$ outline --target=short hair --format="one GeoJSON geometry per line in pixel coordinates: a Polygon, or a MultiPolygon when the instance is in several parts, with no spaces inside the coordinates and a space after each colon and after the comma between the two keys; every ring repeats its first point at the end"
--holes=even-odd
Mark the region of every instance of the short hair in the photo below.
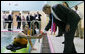
{"type": "Polygon", "coordinates": [[[21,13],[18,14],[21,15],[21,13]]]}
{"type": "Polygon", "coordinates": [[[43,6],[43,10],[48,9],[46,8],[50,8],[52,7],[48,4],[46,4],[43,6]]]}
{"type": "Polygon", "coordinates": [[[68,8],[70,8],[67,2],[62,2],[66,4],[68,8]]]}
{"type": "Polygon", "coordinates": [[[76,5],[74,6],[78,8],[78,6],[76,5]]]}

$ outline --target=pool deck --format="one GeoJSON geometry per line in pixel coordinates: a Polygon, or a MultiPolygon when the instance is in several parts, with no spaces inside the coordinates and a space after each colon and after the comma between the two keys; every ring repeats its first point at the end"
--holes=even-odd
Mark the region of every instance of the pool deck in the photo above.
{"type": "MultiPolygon", "coordinates": [[[[64,41],[64,36],[59,37],[55,37],[55,35],[48,35],[48,41],[50,41],[49,44],[51,52],[52,53],[63,53],[64,48],[64,44],[61,43],[64,41]]],[[[84,53],[84,39],[80,39],[79,37],[75,37],[74,40],[74,42],[77,53],[84,53]]],[[[42,39],[40,39],[40,44],[38,41],[38,39],[37,39],[34,45],[34,47],[38,50],[33,51],[35,50],[31,51],[31,53],[41,53],[41,51],[42,47],[41,49],[42,39]]]]}

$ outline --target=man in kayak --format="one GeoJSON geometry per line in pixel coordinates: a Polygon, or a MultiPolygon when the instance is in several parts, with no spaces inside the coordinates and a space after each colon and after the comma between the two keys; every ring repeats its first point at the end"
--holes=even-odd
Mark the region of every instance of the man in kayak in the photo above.
{"type": "Polygon", "coordinates": [[[36,36],[33,36],[27,35],[28,27],[29,26],[25,24],[24,26],[23,24],[23,31],[18,34],[14,39],[13,43],[7,46],[6,45],[6,49],[13,51],[14,51],[18,50],[22,48],[26,48],[28,43],[28,40],[31,39],[38,39],[42,38],[43,34],[43,33],[36,36]]]}

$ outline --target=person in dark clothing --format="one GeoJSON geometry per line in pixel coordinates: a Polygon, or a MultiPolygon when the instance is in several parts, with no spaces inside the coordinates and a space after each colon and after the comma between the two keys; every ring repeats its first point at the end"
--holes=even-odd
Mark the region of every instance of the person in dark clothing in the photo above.
{"type": "Polygon", "coordinates": [[[13,13],[12,13],[8,15],[8,31],[13,31],[11,29],[11,25],[13,22],[13,13]]]}
{"type": "MultiPolygon", "coordinates": [[[[61,29],[59,29],[58,35],[55,37],[61,37],[63,35],[64,31],[61,29]]],[[[63,5],[66,7],[70,8],[67,2],[63,2],[63,5]]],[[[59,27],[58,26],[58,28],[59,28],[59,27]]],[[[63,43],[64,43],[64,42],[63,41],[63,43]]]]}
{"type": "Polygon", "coordinates": [[[30,21],[36,20],[34,19],[36,18],[32,15],[30,15],[30,21]]]}
{"type": "Polygon", "coordinates": [[[44,32],[42,33],[46,34],[46,30],[47,31],[51,28],[52,18],[57,25],[58,26],[59,26],[59,28],[63,30],[65,35],[63,36],[65,36],[65,40],[64,49],[63,53],[77,53],[75,48],[74,44],[73,40],[74,42],[74,36],[79,20],[80,22],[80,17],[79,16],[75,11],[70,8],[68,8],[61,4],[58,4],[54,6],[53,5],[51,9],[51,6],[47,4],[43,7],[43,11],[44,13],[50,15],[48,16],[52,16],[49,21],[49,22],[45,28],[44,32]],[[62,26],[61,24],[59,25],[59,23],[62,23],[62,26]]]}
{"type": "Polygon", "coordinates": [[[37,18],[37,14],[35,12],[34,15],[34,20],[38,20],[35,18],[37,18]]]}
{"type": "Polygon", "coordinates": [[[27,22],[30,28],[30,22],[31,24],[30,20],[31,22],[30,12],[28,12],[28,14],[26,18],[27,22]]]}
{"type": "Polygon", "coordinates": [[[39,30],[40,33],[41,27],[41,16],[42,16],[38,11],[37,13],[38,20],[39,22],[38,23],[40,24],[36,24],[39,26],[37,26],[39,30]]]}
{"type": "Polygon", "coordinates": [[[18,17],[17,15],[17,29],[20,29],[21,25],[21,14],[20,12],[18,17]]]}
{"type": "Polygon", "coordinates": [[[42,16],[38,11],[37,13],[38,21],[41,21],[41,16],[42,16]]]}

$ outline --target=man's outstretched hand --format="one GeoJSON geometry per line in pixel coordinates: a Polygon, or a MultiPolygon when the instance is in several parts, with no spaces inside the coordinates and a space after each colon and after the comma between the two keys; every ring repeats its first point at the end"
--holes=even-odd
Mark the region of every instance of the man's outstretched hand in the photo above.
{"type": "Polygon", "coordinates": [[[41,31],[40,33],[43,35],[46,35],[47,33],[41,31]]]}
{"type": "Polygon", "coordinates": [[[39,37],[39,39],[46,35],[47,33],[42,32],[42,33],[38,35],[39,37]]]}

